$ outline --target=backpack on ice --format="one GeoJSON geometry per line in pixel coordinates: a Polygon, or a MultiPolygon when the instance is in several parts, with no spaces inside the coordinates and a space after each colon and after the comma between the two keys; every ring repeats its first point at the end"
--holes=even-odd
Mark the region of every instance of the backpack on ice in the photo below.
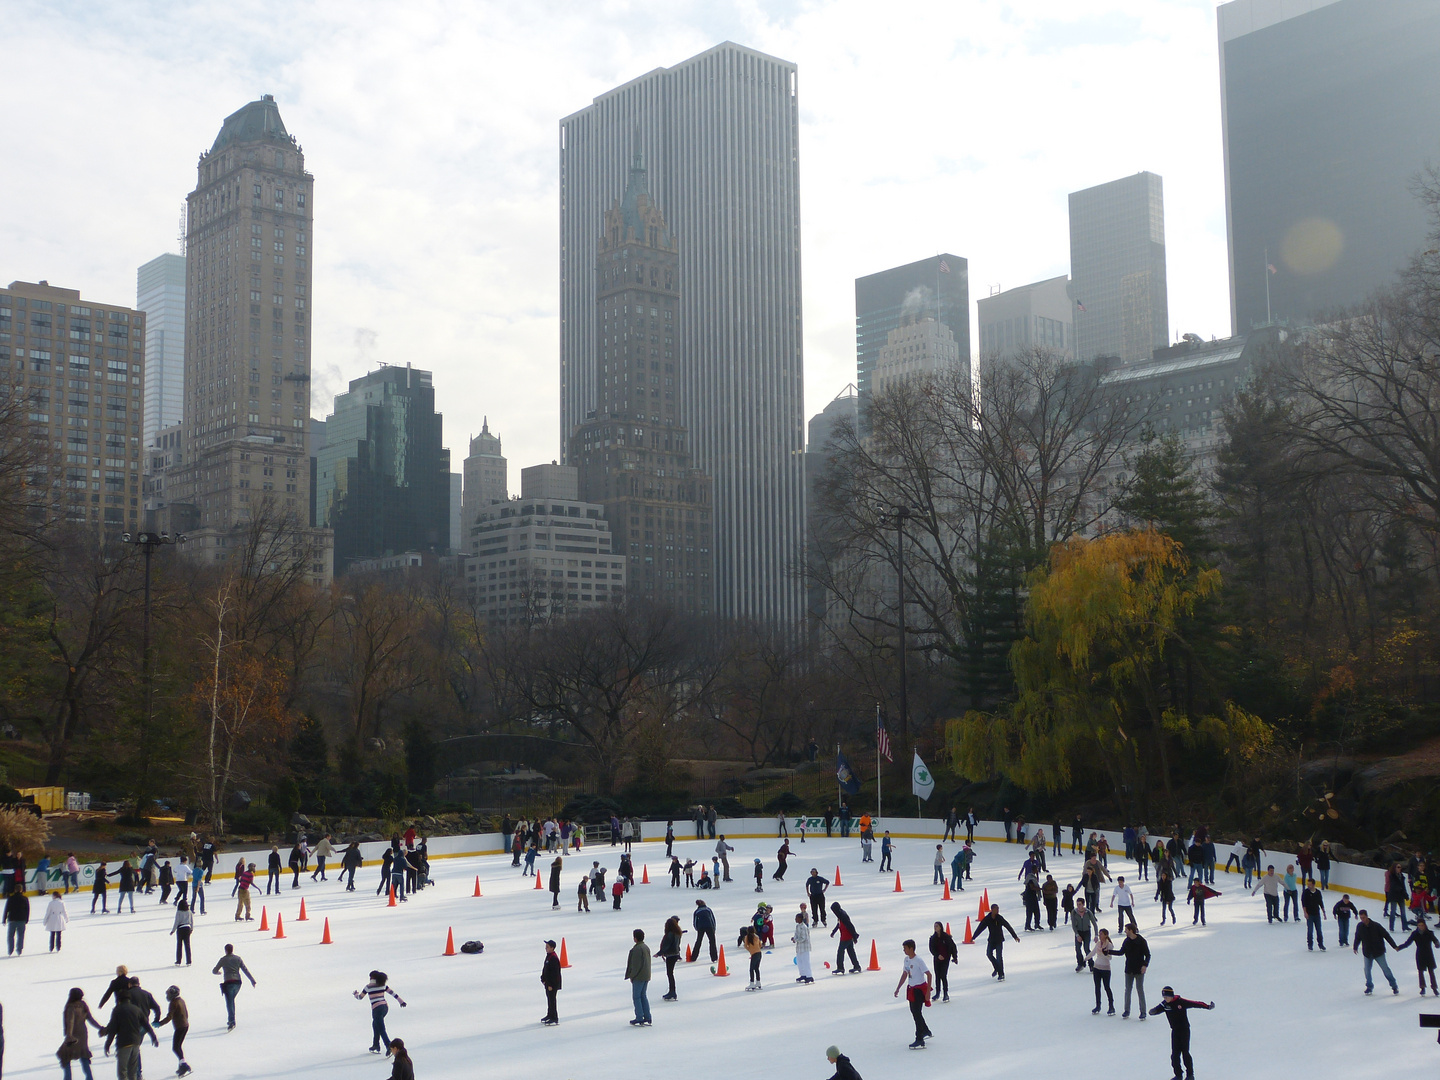
{"type": "Polygon", "coordinates": [[[460,952],[468,954],[478,954],[483,952],[484,946],[482,942],[476,941],[465,941],[460,948],[460,952]]]}

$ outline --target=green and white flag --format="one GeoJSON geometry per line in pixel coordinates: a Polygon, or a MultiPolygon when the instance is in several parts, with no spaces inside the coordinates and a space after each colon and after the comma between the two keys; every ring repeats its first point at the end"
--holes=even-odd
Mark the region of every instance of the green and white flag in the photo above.
{"type": "Polygon", "coordinates": [[[923,800],[928,799],[933,792],[935,784],[932,775],[916,751],[912,769],[912,790],[917,797],[923,800]]]}

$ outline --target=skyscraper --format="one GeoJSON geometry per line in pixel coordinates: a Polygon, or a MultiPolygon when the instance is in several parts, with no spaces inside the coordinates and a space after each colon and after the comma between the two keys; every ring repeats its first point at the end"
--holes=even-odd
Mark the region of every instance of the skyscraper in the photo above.
{"type": "Polygon", "coordinates": [[[1428,0],[1236,0],[1218,7],[1220,73],[1233,333],[1242,334],[1270,318],[1303,320],[1355,304],[1388,282],[1426,240],[1425,211],[1410,190],[1411,179],[1440,154],[1440,64],[1440,5],[1428,0]]]}
{"type": "Polygon", "coordinates": [[[627,557],[629,594],[699,615],[709,615],[714,609],[712,483],[692,462],[689,432],[678,420],[688,394],[673,359],[661,359],[660,341],[682,336],[677,246],[662,210],[651,200],[643,156],[636,152],[623,196],[606,212],[595,272],[599,337],[596,410],[573,434],[569,457],[578,467],[578,498],[604,506],[613,537],[612,552],[627,557]]]}
{"type": "MultiPolygon", "coordinates": [[[[796,66],[728,42],[670,68],[657,69],[601,96],[560,123],[561,442],[568,461],[571,434],[597,407],[596,364],[602,328],[596,325],[596,261],[606,211],[623,193],[634,153],[645,153],[651,196],[671,223],[678,252],[677,333],[646,329],[657,361],[675,363],[677,384],[685,390],[676,417],[689,432],[694,464],[714,480],[716,612],[798,625],[804,605],[800,577],[804,527],[803,444],[804,436],[796,66]]],[[[658,423],[659,409],[644,413],[658,423]]]]}
{"type": "Polygon", "coordinates": [[[1071,270],[1076,360],[1089,361],[1098,356],[1114,356],[1126,363],[1149,358],[1153,350],[1169,343],[1162,181],[1157,174],[1141,172],[1134,175],[1069,194],[1071,270]]]}
{"type": "Polygon", "coordinates": [[[197,185],[187,198],[184,460],[166,489],[169,501],[193,504],[199,530],[227,530],[243,523],[260,505],[305,527],[309,511],[309,473],[306,447],[311,362],[310,311],[313,177],[306,171],[302,149],[285,128],[274,99],[268,94],[227,117],[210,150],[199,156],[197,185]]]}
{"type": "Polygon", "coordinates": [[[443,447],[443,417],[435,411],[435,395],[430,372],[386,365],[350,382],[348,391],[336,396],[333,414],[326,419],[326,444],[317,457],[316,524],[334,531],[335,565],[341,573],[353,559],[411,551],[446,552],[450,539],[450,452],[443,447]]]}
{"type": "Polygon", "coordinates": [[[1063,275],[998,292],[977,301],[977,320],[979,328],[980,354],[983,358],[1008,358],[1031,348],[1040,348],[1060,356],[1074,356],[1073,303],[1069,294],[1069,278],[1063,275]]]}
{"type": "Polygon", "coordinates": [[[501,438],[489,431],[487,416],[482,423],[482,432],[469,440],[469,452],[463,463],[463,487],[460,550],[473,551],[469,540],[480,511],[494,503],[508,500],[507,461],[503,455],[501,438]]]}
{"type": "Polygon", "coordinates": [[[862,423],[881,349],[886,345],[890,334],[907,319],[929,316],[950,329],[959,354],[959,360],[968,374],[971,356],[969,318],[968,264],[965,258],[945,253],[855,279],[855,286],[858,405],[862,423]]]}
{"type": "Polygon", "coordinates": [[[186,260],[184,256],[166,253],[142,265],[137,272],[137,308],[146,313],[146,368],[144,412],[142,426],[142,447],[151,447],[157,431],[181,423],[184,401],[186,260]]]}
{"type": "MultiPolygon", "coordinates": [[[[143,462],[140,439],[144,378],[145,314],[129,308],[83,300],[79,291],[56,287],[43,280],[37,283],[15,281],[0,291],[0,395],[25,399],[26,436],[32,441],[38,463],[31,480],[47,480],[52,501],[68,521],[112,532],[139,527],[143,462]]],[[[35,483],[39,500],[45,487],[35,483]]]]}

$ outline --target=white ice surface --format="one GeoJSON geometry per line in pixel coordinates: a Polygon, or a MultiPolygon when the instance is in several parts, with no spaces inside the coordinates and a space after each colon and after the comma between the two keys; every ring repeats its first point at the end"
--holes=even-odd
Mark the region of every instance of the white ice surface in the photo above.
{"type": "MultiPolygon", "coordinates": [[[[208,888],[209,914],[196,919],[194,967],[173,968],[172,909],[140,895],[136,913],[89,914],[89,893],[72,894],[64,950],[49,956],[40,898],[34,898],[24,956],[0,960],[8,1077],[59,1076],[60,1015],[69,987],[81,986],[93,1008],[121,962],[160,1000],[171,982],[180,985],[193,1017],[186,1053],[198,1079],[389,1076],[389,1064],[366,1053],[370,1040],[369,1006],[352,998],[372,968],[384,969],[409,1008],[392,1007],[387,1027],[410,1048],[419,1080],[483,1076],[521,1080],[612,1080],[686,1075],[731,1078],[829,1078],[824,1049],[836,1042],[865,1077],[1041,1077],[1077,1070],[1084,1075],[1169,1076],[1166,1021],[1093,1017],[1092,978],[1076,972],[1069,930],[1025,934],[1015,878],[1023,854],[1017,846],[980,842],[973,882],[949,904],[930,883],[934,847],[923,840],[899,841],[895,859],[906,891],[893,893],[894,876],[861,862],[858,842],[812,838],[795,849],[786,883],[773,883],[775,840],[735,840],[732,883],[713,893],[669,888],[661,843],[637,846],[634,865],[648,864],[652,883],[632,890],[619,914],[593,901],[589,915],[575,912],[576,876],[598,857],[613,879],[620,851],[601,845],[566,859],[560,911],[503,857],[436,860],[437,885],[392,911],[374,894],[379,868],[365,867],[352,894],[332,880],[256,901],[256,923],[236,924],[229,880],[208,888]],[[905,936],[924,944],[934,919],[948,920],[958,941],[985,887],[1021,936],[1006,946],[1007,982],[994,983],[981,946],[965,948],[951,976],[952,1000],[926,1012],[935,1037],[924,1052],[905,1049],[914,1032],[904,1000],[893,998],[905,936]],[[650,992],[653,1028],[632,1029],[629,985],[621,979],[634,927],[658,948],[664,919],[678,913],[687,931],[696,897],[714,906],[731,976],[713,977],[708,961],[679,967],[679,1002],[664,1002],[664,964],[657,960],[650,992]],[[812,864],[832,879],[838,863],[845,884],[832,890],[861,932],[862,965],[876,939],[883,971],[835,978],[822,965],[834,959],[834,940],[815,928],[817,983],[797,986],[788,932],[812,864]],[[734,945],[736,930],[755,908],[751,859],[765,859],[765,900],[776,908],[777,948],[762,961],[763,993],[746,993],[746,958],[734,945]],[[227,1034],[213,965],[231,941],[259,981],[238,996],[238,1029],[227,1034]],[[545,937],[565,937],[568,951],[558,1029],[539,1027],[545,1001],[538,979],[545,937]],[[285,916],[286,940],[257,932],[260,903],[285,916]],[[449,926],[457,940],[482,939],[484,955],[441,956],[449,926]],[[327,915],[335,943],[317,944],[327,915]],[[310,920],[294,922],[303,894],[310,920]],[[471,897],[477,872],[485,895],[471,897]]],[[[1327,1077],[1432,1076],[1440,1057],[1433,1033],[1418,1028],[1417,1013],[1440,1010],[1440,1002],[1418,996],[1412,951],[1391,956],[1402,994],[1394,998],[1377,970],[1377,993],[1364,998],[1361,958],[1336,947],[1333,921],[1324,923],[1328,952],[1306,952],[1303,924],[1266,925],[1262,898],[1241,891],[1239,877],[1220,873],[1207,928],[1190,927],[1190,909],[1177,902],[1183,925],[1160,929],[1152,885],[1140,884],[1138,916],[1155,956],[1146,980],[1149,1005],[1168,981],[1183,996],[1217,1002],[1217,1010],[1193,1014],[1193,1051],[1199,1077],[1236,1077],[1304,1061],[1327,1077]]],[[[153,1080],[174,1073],[167,1028],[158,1048],[144,1048],[145,1073],[153,1080]]],[[[1068,854],[1049,863],[1061,885],[1079,873],[1080,858],[1068,854]]],[[[714,844],[684,840],[676,854],[708,857],[714,844]]],[[[92,1034],[96,1077],[114,1075],[92,1034]]],[[[1124,979],[1117,969],[1114,984],[1118,1008],[1124,979]]],[[[1112,856],[1112,874],[1133,865],[1112,856]]]]}

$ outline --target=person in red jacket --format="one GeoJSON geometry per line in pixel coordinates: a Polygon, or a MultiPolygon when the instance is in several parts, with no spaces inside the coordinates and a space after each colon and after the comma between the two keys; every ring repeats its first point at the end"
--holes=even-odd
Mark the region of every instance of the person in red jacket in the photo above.
{"type": "Polygon", "coordinates": [[[1194,906],[1194,914],[1192,918],[1192,925],[1196,924],[1205,925],[1205,901],[1222,894],[1197,878],[1192,881],[1188,891],[1187,901],[1194,906]]]}
{"type": "Polygon", "coordinates": [[[1183,1063],[1185,1080],[1194,1080],[1193,1060],[1189,1051],[1190,1033],[1188,1010],[1193,1009],[1214,1010],[1214,1002],[1205,1003],[1182,998],[1176,995],[1172,987],[1166,985],[1162,990],[1162,1002],[1150,1010],[1149,1015],[1165,1014],[1171,1029],[1171,1061],[1175,1080],[1181,1080],[1183,1063]]]}
{"type": "Polygon", "coordinates": [[[837,949],[835,975],[845,975],[844,960],[847,953],[850,959],[852,974],[862,972],[855,950],[854,944],[858,937],[858,933],[850,917],[837,902],[831,902],[830,909],[837,919],[836,927],[831,932],[831,936],[840,935],[840,943],[837,949]]]}

